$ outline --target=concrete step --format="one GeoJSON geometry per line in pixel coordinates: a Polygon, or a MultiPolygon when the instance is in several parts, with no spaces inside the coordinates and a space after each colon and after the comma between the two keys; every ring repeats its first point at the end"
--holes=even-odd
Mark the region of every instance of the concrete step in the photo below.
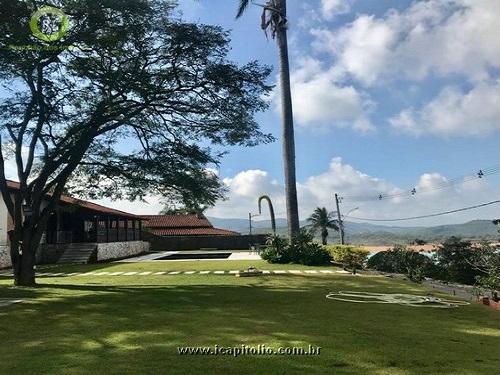
{"type": "Polygon", "coordinates": [[[75,244],[68,244],[65,249],[63,254],[58,261],[58,263],[75,263],[84,264],[89,262],[96,249],[97,245],[90,243],[79,243],[75,244]]]}

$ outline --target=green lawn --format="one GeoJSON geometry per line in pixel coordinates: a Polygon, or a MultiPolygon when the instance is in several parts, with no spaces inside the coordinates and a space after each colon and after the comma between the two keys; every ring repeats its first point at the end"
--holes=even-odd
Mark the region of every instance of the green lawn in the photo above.
{"type": "MultiPolygon", "coordinates": [[[[479,305],[450,309],[415,308],[393,305],[356,304],[325,299],[327,292],[343,290],[426,294],[425,290],[414,284],[380,277],[355,277],[347,275],[278,275],[250,278],[212,275],[110,276],[41,277],[37,288],[19,289],[10,286],[11,280],[0,278],[0,298],[27,298],[27,302],[0,308],[0,374],[151,374],[155,373],[176,374],[293,374],[492,374],[499,373],[500,345],[500,314],[479,305]],[[180,356],[176,348],[180,346],[216,346],[220,347],[251,346],[265,345],[272,348],[317,346],[322,347],[320,356],[180,356]]],[[[43,272],[123,271],[234,270],[254,265],[266,269],[306,269],[300,266],[273,266],[263,262],[205,261],[201,262],[177,262],[121,263],[52,268],[43,272]]]]}

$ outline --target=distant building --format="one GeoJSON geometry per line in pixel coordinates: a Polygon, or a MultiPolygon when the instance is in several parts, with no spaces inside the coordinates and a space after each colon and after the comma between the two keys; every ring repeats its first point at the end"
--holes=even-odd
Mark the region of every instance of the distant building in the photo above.
{"type": "Polygon", "coordinates": [[[220,236],[236,236],[240,235],[239,233],[214,227],[206,217],[202,214],[179,214],[177,215],[147,215],[142,217],[144,220],[144,229],[149,232],[157,236],[167,237],[220,236]]]}

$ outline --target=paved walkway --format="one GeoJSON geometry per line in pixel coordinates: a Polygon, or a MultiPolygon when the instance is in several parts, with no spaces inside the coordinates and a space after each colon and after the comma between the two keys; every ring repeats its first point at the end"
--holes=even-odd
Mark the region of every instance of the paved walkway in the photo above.
{"type": "MultiPolygon", "coordinates": [[[[91,271],[93,272],[81,272],[67,273],[61,272],[57,273],[47,272],[37,272],[36,277],[70,277],[79,276],[83,277],[96,276],[145,276],[196,275],[236,275],[241,272],[238,270],[225,271],[221,270],[203,271],[195,270],[197,271],[186,270],[188,271],[133,271],[111,272],[91,271]]],[[[264,275],[281,275],[285,274],[298,275],[318,275],[341,274],[349,274],[351,273],[341,270],[262,270],[264,275]]],[[[5,271],[0,273],[0,277],[13,277],[12,272],[5,271]]]]}
{"type": "Polygon", "coordinates": [[[19,299],[11,299],[1,298],[0,301],[0,308],[3,307],[17,303],[19,303],[23,301],[19,299]]]}

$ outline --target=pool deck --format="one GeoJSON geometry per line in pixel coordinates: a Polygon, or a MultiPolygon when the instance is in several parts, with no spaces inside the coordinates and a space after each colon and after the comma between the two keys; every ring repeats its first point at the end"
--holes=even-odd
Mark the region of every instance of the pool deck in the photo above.
{"type": "Polygon", "coordinates": [[[141,262],[171,262],[178,261],[182,262],[205,261],[229,261],[233,260],[237,261],[248,260],[262,260],[259,254],[255,252],[245,251],[223,250],[211,251],[209,252],[220,253],[231,253],[230,257],[223,259],[173,259],[169,260],[165,259],[159,259],[166,257],[170,255],[181,254],[204,254],[209,251],[201,251],[169,251],[150,254],[145,255],[137,257],[121,260],[118,262],[126,262],[130,263],[141,262]]]}

